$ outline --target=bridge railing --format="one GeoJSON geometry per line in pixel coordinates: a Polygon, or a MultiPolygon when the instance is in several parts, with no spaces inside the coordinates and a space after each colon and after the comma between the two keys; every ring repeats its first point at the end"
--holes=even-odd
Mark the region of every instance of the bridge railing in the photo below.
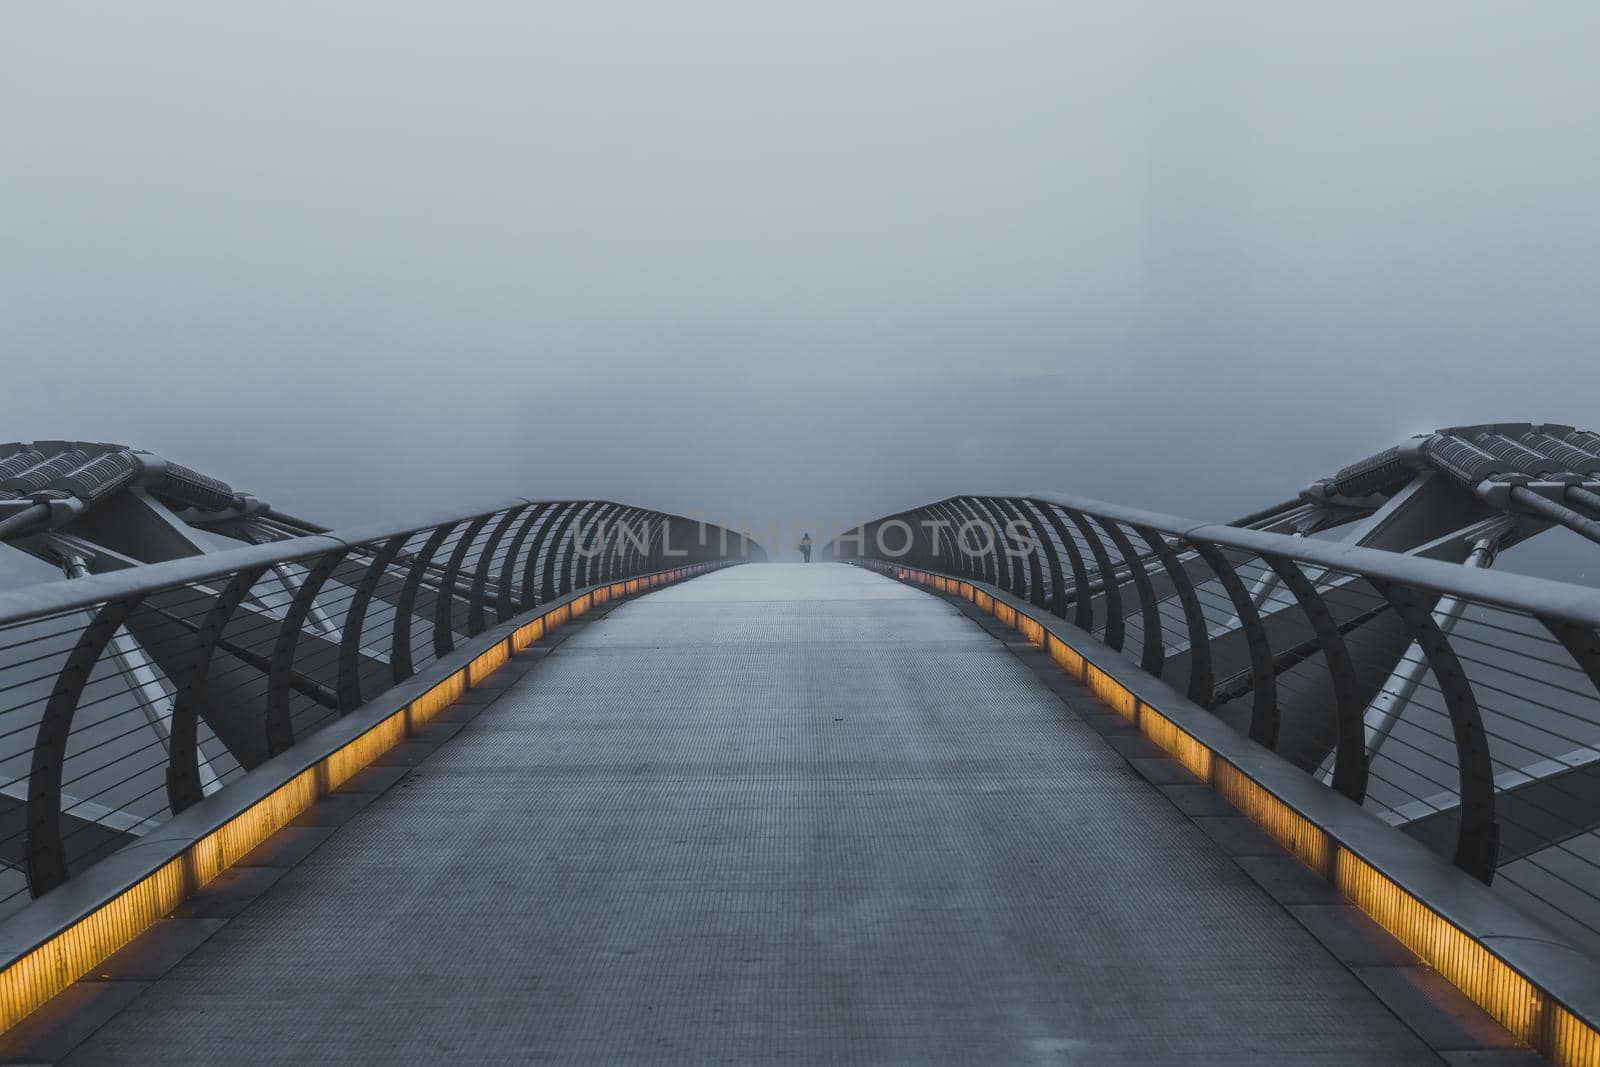
{"type": "Polygon", "coordinates": [[[1321,540],[1204,523],[1054,493],[954,497],[877,520],[837,538],[824,554],[917,568],[988,584],[1096,638],[1136,670],[1165,683],[1330,788],[1427,845],[1587,952],[1600,954],[1600,590],[1321,540]]]}
{"type": "Polygon", "coordinates": [[[425,522],[304,536],[54,582],[0,594],[0,855],[0,913],[16,909],[321,729],[418,674],[495,627],[580,591],[639,576],[765,556],[759,545],[722,528],[653,510],[597,500],[514,501],[493,508],[444,515],[425,522]]]}

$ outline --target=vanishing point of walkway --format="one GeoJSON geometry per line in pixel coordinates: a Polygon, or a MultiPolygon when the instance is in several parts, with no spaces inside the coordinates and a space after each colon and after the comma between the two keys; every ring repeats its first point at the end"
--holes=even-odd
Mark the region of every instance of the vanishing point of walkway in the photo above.
{"type": "Polygon", "coordinates": [[[946,601],[846,565],[757,565],[726,570],[628,602],[582,624],[458,733],[337,829],[307,834],[308,853],[77,1050],[73,1063],[579,1060],[790,1061],[1361,1062],[1431,1059],[1428,1049],[1285,910],[1006,647],[946,601]]]}

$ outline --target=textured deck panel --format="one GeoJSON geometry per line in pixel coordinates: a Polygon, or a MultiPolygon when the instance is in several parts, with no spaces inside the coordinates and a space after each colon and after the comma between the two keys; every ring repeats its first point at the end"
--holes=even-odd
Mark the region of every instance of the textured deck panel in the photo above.
{"type": "Polygon", "coordinates": [[[852,1062],[972,1061],[1281,1063],[1418,1062],[1433,1054],[1207,837],[1121,759],[1002,646],[943,601],[854,568],[821,564],[735,567],[626,603],[573,636],[457,737],[375,801],[77,1050],[71,1062],[369,1062],[515,1059],[852,1062]]]}

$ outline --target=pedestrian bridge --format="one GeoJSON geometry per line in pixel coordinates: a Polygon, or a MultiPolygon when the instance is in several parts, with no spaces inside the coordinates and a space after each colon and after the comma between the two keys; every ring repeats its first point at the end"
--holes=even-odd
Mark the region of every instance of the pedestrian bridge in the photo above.
{"type": "Polygon", "coordinates": [[[479,1059],[899,1061],[1056,1059],[1136,1063],[1175,1054],[1265,1064],[1318,1055],[1333,1062],[1426,1056],[1428,1049],[1290,910],[1312,910],[1317,932],[1361,944],[1364,965],[1415,969],[1295,861],[1181,784],[1182,773],[1144,768],[1082,687],[1051,683],[950,603],[853,566],[786,564],[725,569],[588,616],[556,645],[520,654],[420,742],[321,802],[180,908],[148,949],[124,950],[81,997],[130,998],[67,1062],[203,1062],[230,1048],[287,1062],[479,1059]],[[167,955],[210,935],[169,970],[167,955]]]}
{"type": "MultiPolygon", "coordinates": [[[[811,564],[768,563],[747,536],[606,502],[523,502],[403,528],[328,533],[231,499],[239,524],[281,524],[283,537],[114,568],[0,594],[11,747],[15,887],[0,927],[0,1062],[589,1060],[1167,1062],[1600,1062],[1600,969],[1584,931],[1597,884],[1581,865],[1600,809],[1590,784],[1598,606],[1592,590],[1463,566],[1443,552],[1386,551],[1272,529],[1309,503],[1224,527],[1038,494],[954,498],[867,524],[811,564]],[[1560,715],[1533,720],[1527,707],[1561,691],[1560,715]],[[1406,754],[1425,739],[1446,777],[1406,754]],[[1565,873],[1563,894],[1518,866],[1565,873]],[[1036,536],[1033,553],[1003,550],[1020,533],[1036,536]]],[[[126,545],[33,527],[39,541],[113,559],[126,545]]],[[[1484,539],[1485,517],[1457,510],[1471,532],[1462,555],[1484,539]]],[[[1408,518],[1391,488],[1383,530],[1408,518]]],[[[189,489],[157,482],[148,508],[189,489]]]]}

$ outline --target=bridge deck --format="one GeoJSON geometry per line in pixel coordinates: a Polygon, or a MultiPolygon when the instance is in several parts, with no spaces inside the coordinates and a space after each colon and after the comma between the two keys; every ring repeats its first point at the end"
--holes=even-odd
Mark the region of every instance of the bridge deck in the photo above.
{"type": "Polygon", "coordinates": [[[1344,1062],[1430,1058],[1427,1048],[1248,876],[1003,646],[945,602],[852,567],[777,565],[733,568],[625,604],[584,626],[405,779],[369,805],[77,1050],[74,1063],[524,1058],[859,1061],[1075,1059],[1085,1062],[1344,1062]]]}

